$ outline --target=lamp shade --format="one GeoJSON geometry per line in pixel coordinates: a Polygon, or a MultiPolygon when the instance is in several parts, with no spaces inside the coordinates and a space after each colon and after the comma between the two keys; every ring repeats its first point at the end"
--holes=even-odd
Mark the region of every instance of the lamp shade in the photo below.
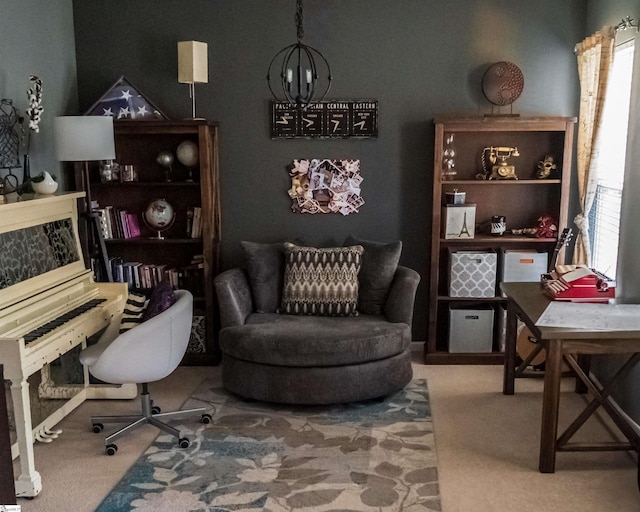
{"type": "Polygon", "coordinates": [[[111,160],[115,159],[115,149],[113,125],[113,118],[109,116],[61,116],[54,119],[55,146],[56,156],[59,161],[82,161],[111,160]]]}
{"type": "Polygon", "coordinates": [[[178,83],[208,83],[208,68],[207,43],[195,41],[182,41],[178,43],[178,83]]]}

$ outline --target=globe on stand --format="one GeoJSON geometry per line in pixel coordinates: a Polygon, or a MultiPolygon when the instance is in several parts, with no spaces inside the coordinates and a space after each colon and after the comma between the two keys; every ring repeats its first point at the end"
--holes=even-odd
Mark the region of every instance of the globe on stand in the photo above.
{"type": "Polygon", "coordinates": [[[174,162],[174,157],[172,152],[164,150],[159,153],[158,154],[155,161],[165,169],[165,182],[171,182],[170,175],[172,171],[172,166],[174,162]]]}
{"type": "Polygon", "coordinates": [[[156,239],[164,239],[162,232],[170,228],[173,224],[175,220],[175,211],[171,204],[165,199],[154,199],[144,209],[142,216],[145,223],[149,228],[157,232],[156,239]]]}
{"type": "Polygon", "coordinates": [[[198,165],[199,159],[199,150],[197,144],[189,140],[185,140],[179,144],[176,150],[176,155],[179,161],[187,168],[189,173],[186,182],[193,182],[193,169],[198,165]]]}

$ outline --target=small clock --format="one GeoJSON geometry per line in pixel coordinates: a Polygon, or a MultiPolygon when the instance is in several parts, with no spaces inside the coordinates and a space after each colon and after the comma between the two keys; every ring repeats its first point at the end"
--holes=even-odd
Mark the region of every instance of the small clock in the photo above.
{"type": "Polygon", "coordinates": [[[377,102],[369,101],[359,101],[352,104],[350,135],[356,137],[377,137],[377,102]]]}
{"type": "Polygon", "coordinates": [[[292,137],[298,134],[300,113],[298,109],[287,103],[281,103],[273,102],[272,109],[272,121],[271,125],[272,129],[272,137],[276,138],[281,137],[292,137]]]}
{"type": "Polygon", "coordinates": [[[303,136],[316,136],[324,134],[324,117],[322,109],[312,109],[311,106],[308,110],[302,111],[300,116],[301,126],[301,132],[303,136]]]}
{"type": "Polygon", "coordinates": [[[326,129],[329,136],[349,136],[349,109],[346,110],[334,110],[336,111],[328,110],[326,118],[327,123],[326,129]]]}

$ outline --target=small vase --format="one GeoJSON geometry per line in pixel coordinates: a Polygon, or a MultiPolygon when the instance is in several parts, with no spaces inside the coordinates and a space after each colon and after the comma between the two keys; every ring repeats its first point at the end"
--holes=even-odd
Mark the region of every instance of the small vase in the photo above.
{"type": "Polygon", "coordinates": [[[454,135],[453,133],[446,136],[443,149],[442,170],[442,180],[455,180],[457,173],[455,169],[456,152],[454,139],[454,135]]]}
{"type": "Polygon", "coordinates": [[[43,171],[41,175],[45,178],[41,181],[37,182],[32,181],[32,186],[35,192],[40,195],[47,195],[54,194],[58,188],[58,184],[47,171],[43,171]]]}
{"type": "Polygon", "coordinates": [[[23,159],[23,176],[22,185],[20,193],[29,193],[34,192],[31,185],[30,166],[30,160],[28,154],[24,154],[23,159]]]}

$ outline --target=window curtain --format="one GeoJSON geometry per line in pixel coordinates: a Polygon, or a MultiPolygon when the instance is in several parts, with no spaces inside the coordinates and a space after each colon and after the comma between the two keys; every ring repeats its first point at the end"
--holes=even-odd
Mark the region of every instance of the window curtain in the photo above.
{"type": "Polygon", "coordinates": [[[577,45],[575,49],[577,56],[580,87],[580,106],[577,139],[577,171],[578,187],[581,211],[574,220],[578,230],[574,252],[573,264],[591,264],[588,216],[594,201],[597,183],[597,161],[599,157],[599,149],[598,136],[609,74],[613,58],[615,38],[615,28],[611,26],[603,28],[577,45]]]}

